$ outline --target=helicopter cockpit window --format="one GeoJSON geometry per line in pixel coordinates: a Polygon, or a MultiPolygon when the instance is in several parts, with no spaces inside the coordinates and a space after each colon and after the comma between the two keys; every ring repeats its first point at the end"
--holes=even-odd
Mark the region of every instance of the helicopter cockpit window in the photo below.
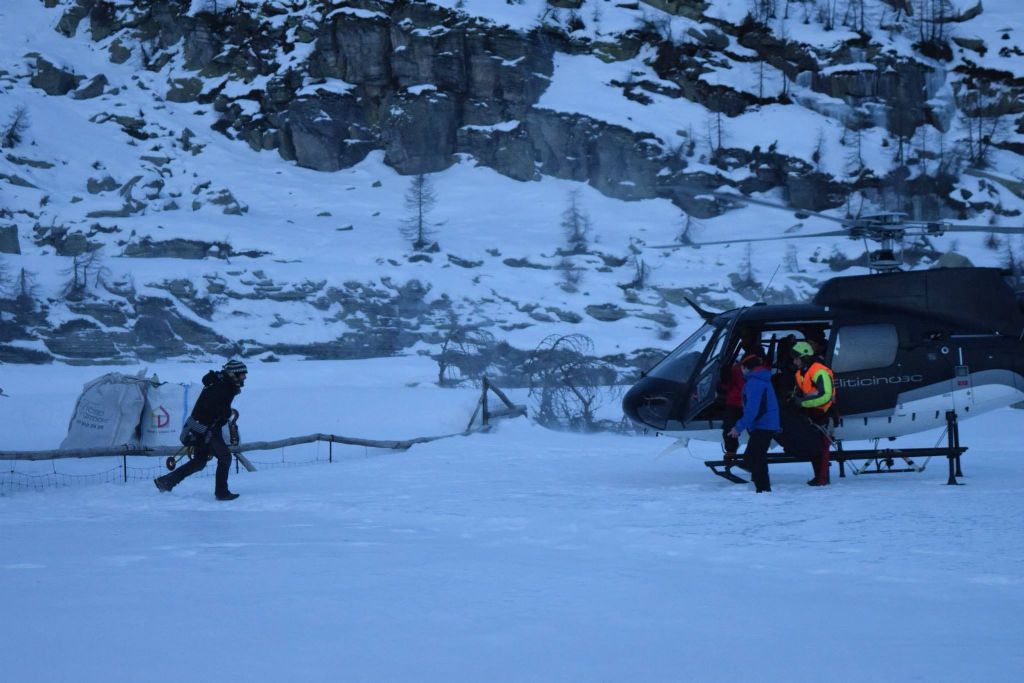
{"type": "Polygon", "coordinates": [[[725,334],[719,334],[716,340],[713,348],[710,353],[709,353],[705,362],[705,367],[718,359],[724,348],[726,342],[729,335],[725,334]]]}
{"type": "Polygon", "coordinates": [[[704,350],[718,331],[716,327],[706,323],[649,372],[648,376],[677,382],[689,380],[701,359],[704,350]]]}
{"type": "Polygon", "coordinates": [[[714,342],[699,373],[699,377],[694,390],[694,400],[699,403],[713,394],[718,383],[719,375],[717,371],[712,372],[710,369],[717,366],[729,335],[725,333],[720,333],[714,342]]]}
{"type": "Polygon", "coordinates": [[[895,360],[898,347],[898,336],[895,326],[891,324],[846,325],[837,331],[832,360],[832,370],[837,373],[857,371],[890,366],[895,360]]]}

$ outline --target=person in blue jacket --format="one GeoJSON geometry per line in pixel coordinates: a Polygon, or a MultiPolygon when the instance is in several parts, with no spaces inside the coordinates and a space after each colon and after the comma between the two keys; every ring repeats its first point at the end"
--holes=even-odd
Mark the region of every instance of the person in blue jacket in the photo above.
{"type": "Polygon", "coordinates": [[[745,380],[742,393],[743,414],[729,434],[735,438],[744,431],[749,432],[749,439],[744,455],[744,465],[751,473],[751,477],[758,493],[771,491],[769,474],[766,457],[772,438],[780,429],[780,416],[778,403],[771,381],[771,372],[763,357],[754,353],[747,356],[740,362],[745,380]]]}

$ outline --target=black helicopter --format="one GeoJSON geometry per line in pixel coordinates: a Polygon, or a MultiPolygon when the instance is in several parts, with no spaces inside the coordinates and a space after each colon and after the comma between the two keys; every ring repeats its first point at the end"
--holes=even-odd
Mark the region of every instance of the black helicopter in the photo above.
{"type": "MultiPolygon", "coordinates": [[[[737,361],[744,347],[758,343],[777,373],[793,373],[788,350],[794,341],[812,341],[834,373],[839,416],[834,431],[835,441],[890,439],[943,426],[949,427],[950,444],[940,452],[950,457],[950,483],[954,483],[954,445],[958,473],[960,445],[955,421],[1024,400],[1024,305],[1001,269],[965,267],[902,272],[894,245],[906,234],[938,234],[957,230],[1024,233],[1024,228],[907,223],[899,213],[844,222],[844,230],[810,235],[863,237],[881,242],[883,248],[868,257],[875,274],[834,278],[825,282],[810,303],[799,305],[754,305],[714,314],[690,302],[704,324],[644,375],[623,397],[623,411],[635,423],[667,435],[719,442],[724,408],[717,389],[724,368],[737,361]]],[[[893,471],[891,453],[879,458],[877,449],[855,452],[884,463],[893,471]]],[[[715,473],[741,482],[726,469],[722,471],[707,463],[715,473]]],[[[746,197],[727,195],[732,200],[748,201],[746,197]]]]}

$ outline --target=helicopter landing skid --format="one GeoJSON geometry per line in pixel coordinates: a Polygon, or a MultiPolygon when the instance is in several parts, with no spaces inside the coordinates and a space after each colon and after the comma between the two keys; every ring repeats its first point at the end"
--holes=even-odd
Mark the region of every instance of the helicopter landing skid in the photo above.
{"type": "MultiPolygon", "coordinates": [[[[845,477],[845,465],[849,463],[854,475],[871,474],[882,474],[906,472],[923,472],[929,459],[934,456],[950,457],[951,467],[951,483],[957,483],[954,476],[963,476],[954,472],[953,468],[967,448],[959,446],[948,448],[872,449],[868,450],[836,450],[831,455],[831,460],[840,466],[840,477],[845,477]],[[851,461],[868,461],[858,469],[851,461]],[[921,466],[915,463],[915,458],[925,458],[924,462],[921,466]],[[907,466],[906,468],[895,466],[901,459],[907,466]]],[[[705,465],[715,474],[733,483],[745,484],[750,482],[731,472],[732,467],[742,467],[741,462],[732,459],[703,461],[705,465]]],[[[812,458],[790,456],[779,453],[770,453],[767,458],[767,465],[799,463],[810,463],[812,458]]]]}
{"type": "Polygon", "coordinates": [[[713,473],[734,483],[739,484],[746,484],[750,482],[731,472],[733,464],[731,463],[727,464],[719,463],[706,462],[706,464],[713,473]],[[725,469],[717,469],[720,465],[725,469]]]}
{"type": "MultiPolygon", "coordinates": [[[[948,440],[946,447],[922,448],[846,450],[838,440],[834,442],[836,450],[831,453],[831,461],[838,464],[840,477],[845,479],[846,463],[851,462],[850,468],[855,475],[906,472],[923,472],[933,456],[947,457],[949,468],[948,485],[960,485],[956,478],[963,477],[959,458],[969,449],[960,445],[957,415],[955,411],[947,411],[946,416],[947,423],[946,436],[948,440]],[[858,469],[851,461],[868,461],[858,469]],[[897,460],[902,460],[906,468],[895,466],[897,460]],[[923,463],[919,465],[915,462],[915,458],[924,458],[923,463]]],[[[703,461],[705,465],[715,474],[737,484],[750,483],[730,471],[733,466],[744,468],[742,458],[703,461]]],[[[812,458],[804,456],[794,456],[776,452],[767,454],[767,464],[810,463],[812,458]]]]}

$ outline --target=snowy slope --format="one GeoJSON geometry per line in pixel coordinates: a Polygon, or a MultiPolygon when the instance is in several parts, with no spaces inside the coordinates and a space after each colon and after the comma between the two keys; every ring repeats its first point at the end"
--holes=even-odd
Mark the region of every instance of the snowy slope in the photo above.
{"type": "MultiPolygon", "coordinates": [[[[121,65],[110,63],[104,43],[92,43],[83,31],[69,40],[53,30],[61,13],[35,0],[10,0],[0,8],[6,39],[0,46],[0,122],[21,104],[31,117],[25,143],[0,159],[0,171],[35,186],[1,185],[2,201],[20,232],[22,255],[0,254],[8,291],[22,268],[34,277],[38,300],[48,302],[47,321],[53,327],[82,317],[63,302],[74,260],[32,240],[42,229],[64,226],[102,244],[102,280],[124,292],[167,299],[182,318],[208,327],[254,353],[270,345],[327,342],[359,331],[358,322],[323,294],[356,281],[389,291],[415,280],[426,284],[425,304],[449,306],[463,325],[484,325],[518,348],[532,348],[550,333],[578,332],[594,338],[597,354],[628,353],[678,338],[695,320],[693,313],[663,292],[696,287],[719,306],[742,305],[750,300],[729,288],[728,279],[748,258],[744,245],[671,250],[645,248],[675,242],[688,216],[666,199],[620,202],[578,183],[548,178],[527,184],[505,178],[466,159],[432,178],[439,201],[433,215],[442,252],[429,261],[410,262],[411,249],[398,230],[409,213],[403,202],[409,181],[383,164],[379,152],[344,172],[318,173],[281,160],[276,152],[256,152],[209,129],[218,116],[208,107],[162,100],[169,76],[186,74],[176,61],[159,74],[140,69],[136,57],[121,65]],[[87,75],[106,74],[109,93],[90,101],[48,96],[26,83],[34,53],[87,75]],[[591,256],[571,259],[584,275],[578,287],[566,286],[558,249],[566,245],[559,223],[573,191],[592,220],[591,256]],[[128,246],[174,238],[221,242],[238,252],[265,252],[264,256],[192,260],[125,257],[128,246]],[[89,217],[90,213],[120,209],[126,200],[117,189],[90,194],[87,185],[108,175],[120,185],[139,175],[132,198],[147,198],[147,210],[124,218],[89,217]],[[184,286],[214,303],[205,319],[175,294],[184,286]],[[149,140],[138,142],[111,115],[143,118],[149,140]],[[647,289],[626,292],[639,260],[651,270],[647,289]],[[626,316],[610,323],[586,312],[590,306],[620,308],[626,316]],[[214,200],[227,190],[246,213],[228,216],[214,200]],[[273,300],[259,297],[259,283],[299,295],[273,300]],[[580,315],[579,324],[560,321],[566,310],[580,315]],[[513,267],[507,261],[540,265],[546,269],[513,267]]],[[[625,99],[608,84],[630,72],[649,73],[643,57],[608,65],[593,57],[558,55],[556,73],[539,106],[556,111],[577,111],[679,143],[679,131],[702,130],[707,114],[698,104],[656,96],[647,108],[625,99]]],[[[780,151],[807,159],[822,135],[824,168],[841,175],[848,160],[838,141],[843,131],[835,121],[802,107],[763,106],[728,122],[728,144],[745,148],[777,142],[780,151]]],[[[861,242],[826,239],[760,244],[750,255],[752,274],[762,287],[773,279],[767,300],[804,299],[814,292],[814,283],[834,274],[823,261],[839,253],[855,259],[864,250],[861,242]]],[[[834,226],[816,217],[797,223],[789,212],[750,207],[698,222],[688,235],[695,240],[820,231],[834,226]]],[[[644,20],[666,20],[666,14],[643,3],[637,8],[587,2],[581,12],[590,26],[578,37],[597,40],[625,31],[644,20]]],[[[520,30],[534,25],[545,3],[465,2],[463,10],[520,30]]],[[[955,249],[979,265],[996,265],[1006,259],[1007,241],[998,250],[984,247],[984,234],[936,240],[939,251],[955,249]]],[[[1024,208],[1024,201],[999,185],[967,177],[962,184],[976,199],[1005,213],[1024,208]]],[[[1013,2],[987,3],[983,16],[954,30],[975,27],[989,39],[1013,12],[1013,2]]],[[[891,164],[891,151],[882,151],[878,128],[863,133],[865,164],[882,172],[891,164]]],[[[1020,156],[1000,151],[996,172],[1010,178],[1021,174],[1020,156]]],[[[1011,53],[991,59],[1016,73],[1022,59],[1011,53]]],[[[668,28],[679,36],[696,22],[676,16],[668,28]]],[[[102,301],[119,301],[98,287],[90,295],[102,301]]],[[[1013,221],[985,212],[972,221],[1013,221]]],[[[441,320],[426,320],[420,332],[440,327],[441,320]]],[[[42,342],[21,340],[14,344],[44,349],[42,342]]]]}

